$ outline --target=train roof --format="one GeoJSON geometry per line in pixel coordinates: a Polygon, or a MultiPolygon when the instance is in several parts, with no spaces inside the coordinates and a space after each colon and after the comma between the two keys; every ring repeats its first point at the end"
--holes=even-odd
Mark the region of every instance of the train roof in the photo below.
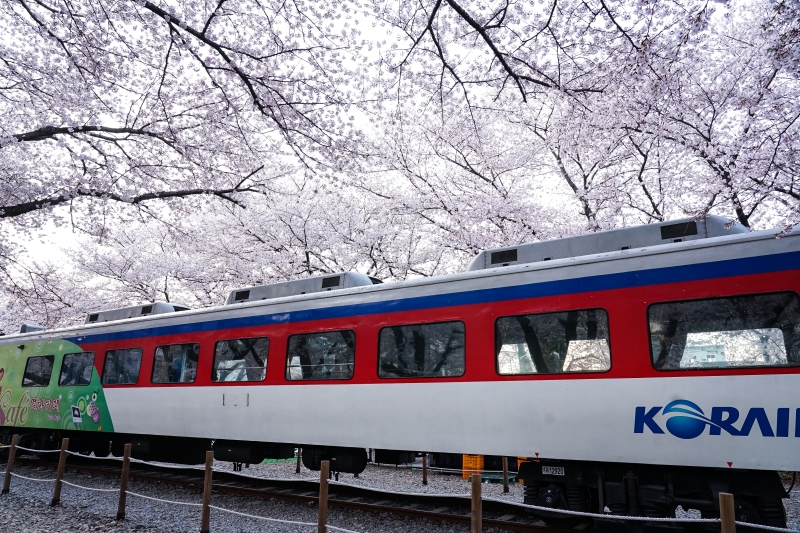
{"type": "MultiPolygon", "coordinates": [[[[684,253],[692,256],[691,262],[708,262],[718,253],[711,249],[743,244],[744,249],[737,248],[736,254],[763,254],[755,244],[759,241],[783,241],[785,245],[777,244],[781,248],[800,248],[795,238],[800,237],[800,224],[790,232],[775,230],[731,234],[635,248],[609,251],[587,255],[527,263],[514,264],[439,276],[366,286],[358,286],[330,292],[326,291],[247,302],[235,306],[227,305],[129,319],[122,321],[87,324],[54,330],[8,335],[0,338],[0,344],[63,337],[82,337],[106,332],[136,330],[187,323],[252,316],[264,313],[281,313],[330,306],[332,301],[345,303],[371,301],[377,297],[369,294],[387,291],[398,294],[392,297],[380,295],[380,300],[408,298],[442,293],[438,286],[446,283],[452,285],[451,292],[457,293],[479,284],[488,287],[497,287],[516,284],[515,277],[527,273],[536,275],[535,282],[561,278],[558,270],[574,267],[591,273],[637,270],[629,260],[634,260],[637,265],[647,257],[667,255],[672,257],[658,262],[667,265],[685,264],[684,253]],[[260,309],[269,308],[269,312],[260,309]]],[[[564,277],[574,277],[573,273],[564,277]]]]}
{"type": "Polygon", "coordinates": [[[589,234],[487,250],[480,253],[469,265],[468,271],[504,266],[584,256],[607,252],[632,249],[662,244],[675,243],[744,233],[748,233],[747,227],[723,217],[710,215],[703,219],[687,218],[665,222],[593,233],[589,234]]]}
{"type": "Polygon", "coordinates": [[[121,320],[138,317],[183,311],[191,309],[187,306],[165,302],[158,301],[146,304],[93,312],[88,314],[85,323],[87,324],[101,322],[107,322],[121,320]]]}
{"type": "Polygon", "coordinates": [[[306,294],[336,290],[383,283],[379,280],[357,272],[346,272],[337,274],[331,274],[284,282],[248,287],[238,289],[231,291],[225,303],[227,305],[306,294]]]}

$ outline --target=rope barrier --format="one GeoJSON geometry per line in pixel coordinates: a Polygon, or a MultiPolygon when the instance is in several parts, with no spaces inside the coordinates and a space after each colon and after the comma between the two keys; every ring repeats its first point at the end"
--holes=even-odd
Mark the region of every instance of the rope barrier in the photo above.
{"type": "Polygon", "coordinates": [[[54,482],[57,480],[55,479],[47,479],[31,478],[12,472],[10,472],[11,476],[23,479],[30,481],[43,482],[54,482]]]}
{"type": "MultiPolygon", "coordinates": [[[[439,467],[427,466],[426,468],[430,471],[446,472],[459,473],[463,474],[464,472],[475,473],[503,473],[502,470],[463,469],[454,469],[439,467]]],[[[415,469],[422,470],[422,466],[413,464],[411,465],[395,465],[383,463],[378,463],[372,462],[371,464],[375,466],[387,468],[415,469]]]]}
{"type": "Polygon", "coordinates": [[[785,533],[798,533],[800,530],[794,530],[786,528],[780,528],[772,526],[763,525],[737,521],[735,521],[736,525],[749,527],[754,528],[767,530],[780,532],[785,533]]]}
{"type": "MultiPolygon", "coordinates": [[[[209,508],[228,513],[245,517],[268,521],[271,522],[283,523],[297,525],[310,526],[314,527],[319,525],[315,523],[303,522],[289,520],[277,519],[243,513],[212,505],[209,505],[209,508]]],[[[346,533],[360,533],[354,531],[326,524],[327,528],[346,533]]]]}
{"type": "MultiPolygon", "coordinates": [[[[532,509],[578,516],[596,518],[656,522],[700,523],[718,523],[722,521],[717,518],[688,518],[666,517],[641,517],[635,516],[588,513],[550,508],[509,501],[496,498],[486,497],[484,500],[499,502],[532,509]]],[[[736,521],[737,525],[787,533],[798,533],[799,530],[769,526],[736,521]]]]}
{"type": "Polygon", "coordinates": [[[61,449],[47,450],[43,450],[27,448],[17,445],[16,448],[22,450],[34,453],[60,453],[61,449]]]}
{"type": "Polygon", "coordinates": [[[180,505],[196,507],[202,507],[202,503],[181,502],[161,499],[147,496],[130,491],[126,491],[126,494],[145,499],[159,502],[180,505]]]}
{"type": "MultiPolygon", "coordinates": [[[[409,492],[385,490],[375,487],[363,485],[357,485],[339,481],[329,480],[329,485],[338,485],[351,487],[355,488],[366,489],[377,492],[407,496],[419,496],[432,497],[430,496],[440,497],[459,498],[470,499],[471,495],[468,493],[463,494],[451,493],[431,493],[409,492]]],[[[498,500],[501,501],[506,502],[506,500],[498,500]]]]}
{"type": "Polygon", "coordinates": [[[240,477],[270,482],[281,482],[290,481],[294,482],[299,481],[307,481],[319,484],[319,478],[316,477],[312,478],[307,477],[301,478],[272,478],[257,476],[229,470],[225,470],[211,467],[213,471],[240,477]]]}
{"type": "MultiPolygon", "coordinates": [[[[720,523],[721,519],[713,518],[643,517],[582,512],[538,506],[492,497],[484,497],[484,501],[492,501],[540,511],[580,517],[647,522],[698,523],[720,523]]],[[[366,485],[358,485],[332,480],[328,484],[365,489],[381,493],[408,496],[441,497],[468,499],[470,494],[405,492],[386,490],[366,485]]],[[[208,507],[219,511],[251,518],[273,522],[310,526],[317,524],[270,518],[243,513],[211,505],[208,507]]],[[[265,481],[305,481],[320,482],[315,478],[267,478],[216,468],[212,469],[217,472],[223,472],[240,477],[265,481]]],[[[736,525],[783,533],[800,533],[799,530],[736,521],[736,525]]],[[[159,499],[130,491],[125,492],[129,495],[157,502],[196,507],[202,507],[202,504],[159,499]]],[[[202,470],[199,467],[152,462],[131,458],[131,462],[165,468],[202,470]]],[[[62,483],[80,489],[99,492],[119,492],[119,489],[104,489],[88,487],[71,483],[62,479],[62,483]]],[[[34,482],[55,482],[56,479],[31,478],[10,471],[11,476],[34,482]]],[[[51,453],[60,452],[60,449],[50,450],[39,450],[17,446],[18,449],[35,453],[51,453]]],[[[94,457],[66,450],[67,454],[89,458],[122,460],[116,457],[94,457]]],[[[352,531],[327,524],[328,528],[345,533],[359,533],[352,531]]],[[[465,472],[463,470],[427,467],[433,471],[465,472]]],[[[498,473],[502,471],[472,470],[465,470],[469,472],[498,473]]],[[[380,463],[372,463],[378,466],[388,466],[380,463]]],[[[11,445],[0,445],[3,449],[11,445]]],[[[416,468],[413,466],[402,466],[406,468],[416,468]]]]}
{"type": "Polygon", "coordinates": [[[78,452],[74,452],[69,450],[65,450],[67,454],[83,458],[93,459],[100,460],[115,460],[120,461],[123,459],[112,456],[102,457],[88,455],[78,452]]]}
{"type": "Polygon", "coordinates": [[[62,479],[62,483],[69,486],[85,490],[100,492],[113,492],[118,493],[120,489],[104,489],[88,487],[76,484],[74,484],[62,479]]]}
{"type": "Polygon", "coordinates": [[[336,531],[340,531],[344,533],[359,533],[354,531],[330,525],[331,524],[326,524],[326,528],[331,529],[336,531]]]}
{"type": "Polygon", "coordinates": [[[245,517],[274,522],[290,524],[296,525],[311,526],[317,526],[316,523],[301,522],[297,521],[277,519],[260,516],[252,515],[245,513],[239,512],[224,508],[212,505],[209,505],[209,508],[228,513],[245,517]]]}

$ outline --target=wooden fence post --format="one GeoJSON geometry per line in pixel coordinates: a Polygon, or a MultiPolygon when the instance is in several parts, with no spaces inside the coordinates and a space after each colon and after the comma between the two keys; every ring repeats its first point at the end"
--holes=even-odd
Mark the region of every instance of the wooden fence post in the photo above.
{"type": "Polygon", "coordinates": [[[471,528],[470,533],[482,533],[482,501],[481,492],[482,474],[473,474],[471,479],[472,483],[472,498],[471,521],[471,528]]]}
{"type": "Polygon", "coordinates": [[[201,533],[209,533],[210,529],[210,510],[209,506],[211,501],[212,481],[213,451],[207,451],[206,454],[205,470],[203,499],[202,504],[201,533]]]}
{"type": "Polygon", "coordinates": [[[328,502],[328,482],[330,463],[326,460],[321,461],[320,478],[318,520],[318,533],[326,533],[327,512],[328,502]]]}
{"type": "Polygon", "coordinates": [[[719,495],[720,513],[721,521],[721,533],[736,533],[734,498],[732,494],[720,492],[719,495]]]}
{"type": "Polygon", "coordinates": [[[427,453],[423,453],[422,458],[423,469],[422,478],[422,482],[423,486],[428,484],[427,475],[427,458],[428,454],[427,453]]]}
{"type": "Polygon", "coordinates": [[[298,446],[297,452],[297,456],[296,473],[300,473],[301,469],[301,459],[302,449],[298,446]]]}
{"type": "Polygon", "coordinates": [[[509,490],[509,478],[508,459],[507,455],[502,457],[503,479],[503,492],[508,494],[509,490]]]}
{"type": "Polygon", "coordinates": [[[19,434],[14,434],[12,437],[11,447],[10,447],[8,460],[6,469],[4,482],[2,490],[2,494],[7,494],[10,489],[11,475],[15,459],[17,447],[19,440],[19,434]]]}
{"type": "Polygon", "coordinates": [[[121,520],[125,518],[126,500],[127,489],[129,477],[131,447],[133,446],[129,443],[124,445],[124,450],[121,477],[119,501],[116,519],[121,520]]]}
{"type": "Polygon", "coordinates": [[[62,480],[65,468],[69,438],[63,438],[60,451],[59,460],[53,498],[51,502],[51,506],[54,506],[60,503],[60,496],[62,485],[62,480]]]}

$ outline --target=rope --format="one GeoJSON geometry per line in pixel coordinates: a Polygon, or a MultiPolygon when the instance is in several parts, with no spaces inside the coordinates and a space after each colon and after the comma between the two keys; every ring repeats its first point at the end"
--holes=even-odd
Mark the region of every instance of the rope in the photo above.
{"type": "Polygon", "coordinates": [[[341,528],[335,526],[329,525],[326,524],[326,528],[332,529],[336,531],[340,531],[346,533],[359,533],[354,531],[341,528]]]}
{"type": "MultiPolygon", "coordinates": [[[[243,513],[212,505],[209,505],[209,508],[228,513],[245,517],[268,521],[273,522],[307,526],[316,526],[319,524],[313,523],[303,522],[288,520],[270,518],[243,513]]],[[[325,527],[345,533],[360,533],[354,531],[330,525],[326,525],[325,527]]]]}
{"type": "Polygon", "coordinates": [[[273,481],[281,482],[290,481],[305,481],[319,483],[319,477],[290,478],[270,478],[246,474],[229,470],[225,470],[211,467],[213,471],[246,478],[270,482],[273,481]]]}
{"type": "Polygon", "coordinates": [[[9,472],[12,476],[31,481],[44,482],[54,482],[57,480],[55,479],[48,479],[30,478],[13,472],[9,472]]]}
{"type": "Polygon", "coordinates": [[[781,532],[796,533],[800,530],[795,530],[784,528],[780,528],[771,526],[756,524],[749,523],[745,522],[735,521],[736,525],[773,531],[781,532]]]}
{"type": "Polygon", "coordinates": [[[18,449],[35,453],[57,453],[61,451],[60,449],[48,450],[42,450],[26,448],[18,445],[15,447],[18,449]]]}
{"type": "MultiPolygon", "coordinates": [[[[463,469],[453,469],[441,467],[426,466],[427,470],[432,471],[462,473],[466,472],[479,473],[503,473],[502,470],[493,471],[495,470],[469,469],[471,468],[463,469]]],[[[383,463],[377,463],[373,462],[372,465],[387,468],[392,468],[413,469],[422,470],[422,465],[394,465],[383,463]]]]}
{"type": "Polygon", "coordinates": [[[130,457],[129,459],[131,463],[145,464],[162,468],[181,469],[188,469],[193,470],[204,471],[205,467],[202,467],[190,465],[177,465],[165,463],[155,462],[151,462],[137,459],[130,457]]]}
{"type": "Polygon", "coordinates": [[[119,489],[104,489],[88,487],[74,484],[62,479],[62,483],[76,488],[92,491],[101,492],[119,492],[119,489]]]}
{"type": "Polygon", "coordinates": [[[181,502],[161,499],[147,496],[130,491],[126,491],[126,494],[149,500],[160,502],[173,504],[180,505],[198,507],[202,507],[202,503],[181,502]]]}
{"type": "Polygon", "coordinates": [[[272,522],[276,522],[290,524],[308,526],[315,526],[318,524],[312,523],[302,522],[296,521],[277,519],[247,514],[212,505],[209,505],[209,508],[228,513],[245,517],[263,520],[272,522]]]}
{"type": "Polygon", "coordinates": [[[67,454],[83,458],[93,459],[100,460],[116,460],[120,461],[123,459],[112,456],[104,457],[100,457],[88,455],[77,452],[66,450],[67,454]]]}
{"type": "MultiPolygon", "coordinates": [[[[468,499],[472,496],[468,493],[464,494],[448,493],[431,493],[409,492],[386,490],[366,485],[357,485],[339,481],[329,480],[329,485],[338,485],[370,490],[376,492],[380,492],[390,494],[395,494],[407,496],[422,496],[429,497],[433,496],[438,497],[461,498],[468,499]]],[[[499,501],[508,502],[505,500],[497,500],[499,501]]]]}

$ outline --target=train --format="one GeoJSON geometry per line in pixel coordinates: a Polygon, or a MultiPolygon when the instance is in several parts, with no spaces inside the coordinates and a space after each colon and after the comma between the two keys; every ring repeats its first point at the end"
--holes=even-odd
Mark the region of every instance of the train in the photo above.
{"type": "MultiPolygon", "coordinates": [[[[517,472],[528,502],[548,524],[568,521],[558,510],[602,513],[613,525],[615,516],[671,517],[678,508],[699,510],[703,517],[719,517],[718,492],[733,492],[738,520],[785,528],[786,516],[782,500],[789,495],[778,473],[800,471],[800,235],[797,231],[751,231],[723,217],[709,215],[482,251],[461,273],[387,283],[354,271],[234,290],[220,307],[196,309],[164,302],[91,313],[82,325],[49,331],[24,328],[26,332],[0,337],[0,440],[7,443],[16,432],[25,446],[52,450],[62,437],[70,437],[70,449],[99,456],[120,455],[125,443],[132,443],[133,457],[188,464],[201,462],[209,448],[219,460],[256,463],[266,458],[289,458],[301,447],[304,465],[315,470],[327,458],[336,472],[360,473],[368,462],[366,450],[525,457],[517,472]]],[[[691,527],[653,522],[634,527],[676,530],[691,527]]]]}

